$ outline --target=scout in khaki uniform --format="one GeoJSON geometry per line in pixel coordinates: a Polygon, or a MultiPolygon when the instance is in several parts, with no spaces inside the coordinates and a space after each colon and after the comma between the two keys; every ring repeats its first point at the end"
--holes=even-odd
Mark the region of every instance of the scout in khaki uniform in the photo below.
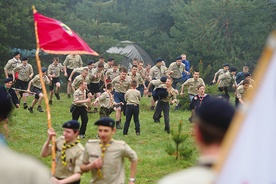
{"type": "MultiPolygon", "coordinates": [[[[68,98],[71,98],[70,93],[71,95],[71,87],[72,81],[69,81],[69,78],[73,69],[77,68],[82,67],[83,63],[82,59],[81,59],[80,55],[76,54],[69,54],[65,59],[63,63],[63,68],[64,66],[63,72],[64,70],[64,76],[67,77],[67,82],[68,80],[67,86],[67,90],[68,98]]],[[[75,78],[78,74],[75,73],[75,74],[72,78],[73,81],[75,78]]]]}
{"type": "Polygon", "coordinates": [[[95,103],[99,103],[100,107],[99,113],[100,117],[100,118],[105,117],[109,117],[110,113],[111,114],[113,106],[116,105],[120,105],[115,102],[112,94],[113,88],[113,87],[112,83],[107,83],[106,90],[106,91],[101,94],[92,104],[93,106],[95,103]]]}
{"type": "Polygon", "coordinates": [[[81,74],[77,76],[74,80],[72,84],[72,89],[74,93],[77,88],[78,88],[81,81],[85,81],[89,84],[90,83],[90,79],[88,75],[88,68],[84,68],[81,74]]]}
{"type": "Polygon", "coordinates": [[[105,76],[106,74],[106,83],[110,82],[116,77],[120,75],[120,73],[118,68],[118,64],[116,63],[114,63],[112,67],[112,69],[107,70],[105,76]]]}
{"type": "MultiPolygon", "coordinates": [[[[41,104],[44,97],[44,96],[42,92],[42,88],[39,75],[38,73],[29,83],[27,91],[30,92],[31,86],[33,86],[32,92],[36,93],[35,94],[35,99],[33,100],[31,105],[28,109],[32,114],[33,112],[33,108],[37,102],[38,104],[37,110],[40,112],[45,112],[42,109],[41,104]]],[[[42,71],[43,81],[46,83],[44,84],[48,84],[51,82],[46,74],[47,69],[44,67],[42,67],[42,71]]]]}
{"type": "Polygon", "coordinates": [[[94,123],[98,126],[98,134],[100,139],[94,140],[90,140],[86,143],[85,150],[83,156],[83,163],[81,166],[81,171],[86,172],[91,171],[92,177],[91,184],[125,184],[125,179],[124,158],[128,158],[130,161],[130,176],[128,182],[130,184],[134,184],[135,180],[136,169],[138,160],[136,152],[130,148],[130,146],[123,141],[112,140],[112,136],[115,134],[116,130],[114,127],[115,125],[115,121],[107,117],[103,117],[94,123]]]}
{"type": "MultiPolygon", "coordinates": [[[[80,166],[82,162],[82,157],[84,149],[78,137],[80,125],[78,121],[74,120],[70,120],[62,125],[63,131],[63,135],[56,139],[56,169],[55,167],[56,172],[52,178],[53,183],[80,184],[81,173],[80,166]]],[[[52,137],[56,135],[55,131],[52,129],[48,129],[48,137],[42,148],[41,152],[41,156],[44,157],[51,155],[52,148],[50,144],[52,137]]]]}
{"type": "Polygon", "coordinates": [[[169,116],[170,104],[173,104],[177,102],[177,98],[176,100],[177,95],[177,91],[173,88],[172,87],[172,79],[167,78],[166,83],[166,87],[168,94],[169,95],[165,98],[159,99],[157,102],[157,103],[153,117],[155,123],[156,121],[156,123],[160,122],[161,115],[162,111],[163,111],[165,126],[164,131],[166,131],[169,135],[170,131],[170,120],[169,116]]]}
{"type": "Polygon", "coordinates": [[[52,105],[52,99],[54,93],[58,101],[59,100],[60,100],[59,90],[60,88],[60,74],[61,70],[63,73],[63,67],[61,63],[59,63],[59,59],[58,57],[54,57],[53,59],[53,63],[49,65],[48,70],[48,76],[51,82],[49,86],[50,92],[50,97],[49,104],[52,105]],[[54,90],[55,87],[55,92],[54,90]]]}
{"type": "Polygon", "coordinates": [[[182,86],[180,94],[182,97],[184,94],[184,87],[187,86],[188,88],[188,93],[190,101],[192,101],[193,97],[198,93],[197,89],[199,85],[204,85],[205,87],[205,84],[202,78],[200,78],[200,74],[198,70],[194,70],[193,74],[193,78],[190,78],[183,83],[182,86]]]}
{"type": "Polygon", "coordinates": [[[132,117],[133,115],[135,126],[136,135],[138,136],[140,135],[140,131],[139,114],[139,104],[141,100],[141,96],[140,91],[136,90],[137,84],[136,80],[132,80],[131,83],[131,89],[128,90],[125,94],[126,107],[126,111],[125,116],[126,114],[126,120],[124,126],[123,135],[127,135],[130,123],[132,117]]]}
{"type": "Polygon", "coordinates": [[[147,88],[145,85],[144,81],[142,77],[137,71],[138,70],[137,65],[133,65],[131,69],[131,72],[128,72],[128,76],[132,79],[130,80],[134,80],[137,81],[137,85],[136,89],[140,91],[141,95],[141,97],[144,92],[144,89],[148,89],[147,88]]]}
{"type": "MultiPolygon", "coordinates": [[[[22,63],[18,64],[18,66],[14,68],[12,74],[13,72],[13,79],[15,79],[15,73],[18,72],[18,78],[16,82],[15,87],[22,90],[27,90],[28,86],[29,80],[32,79],[33,75],[34,75],[32,65],[28,64],[28,60],[27,57],[23,57],[22,59],[22,63]]],[[[21,91],[19,92],[20,96],[20,99],[23,98],[23,105],[24,109],[27,109],[28,107],[26,101],[26,93],[24,94],[25,93],[21,91]]]]}
{"type": "Polygon", "coordinates": [[[183,79],[182,78],[182,73],[186,73],[186,75],[189,75],[189,71],[188,73],[185,69],[185,64],[182,63],[182,57],[180,56],[175,59],[175,62],[172,62],[169,67],[169,72],[170,76],[173,80],[174,81],[172,85],[173,88],[178,89],[177,87],[177,83],[182,83],[183,79]]]}
{"type": "Polygon", "coordinates": [[[198,109],[197,113],[197,117],[195,120],[193,128],[194,138],[197,144],[200,155],[198,162],[195,166],[173,173],[163,178],[158,184],[206,184],[215,183],[216,175],[214,171],[211,167],[217,162],[219,157],[222,152],[221,147],[221,143],[230,125],[235,111],[231,105],[227,101],[220,99],[210,97],[208,100],[204,101],[198,109]]]}
{"type": "MultiPolygon", "coordinates": [[[[17,67],[17,65],[21,63],[20,58],[20,54],[19,52],[15,52],[13,56],[14,56],[13,58],[8,61],[4,68],[5,77],[7,78],[10,77],[12,78],[13,77],[12,72],[15,67],[17,67]]],[[[15,80],[14,77],[13,80],[15,80]]]]}
{"type": "Polygon", "coordinates": [[[81,138],[85,138],[85,134],[88,121],[88,117],[86,109],[87,108],[86,103],[90,103],[91,99],[89,98],[87,98],[87,82],[83,81],[82,80],[79,84],[79,88],[74,92],[73,97],[74,98],[73,105],[74,107],[71,113],[72,113],[72,119],[74,120],[78,120],[80,116],[81,118],[80,137],[81,138]]]}
{"type": "Polygon", "coordinates": [[[250,88],[252,88],[251,84],[250,86],[250,81],[247,79],[243,80],[243,81],[242,85],[239,86],[236,91],[235,96],[236,96],[235,101],[235,105],[237,108],[239,104],[244,105],[245,105],[245,101],[247,100],[244,99],[244,95],[246,91],[250,88]]]}
{"type": "Polygon", "coordinates": [[[120,76],[118,76],[112,80],[112,84],[113,84],[115,90],[114,95],[114,99],[116,103],[121,104],[123,103],[124,105],[116,106],[116,128],[118,129],[122,129],[120,125],[121,123],[121,112],[122,112],[124,108],[125,102],[124,95],[126,92],[130,87],[130,82],[131,80],[129,76],[127,76],[127,70],[125,67],[121,67],[123,68],[120,68],[120,76]]]}

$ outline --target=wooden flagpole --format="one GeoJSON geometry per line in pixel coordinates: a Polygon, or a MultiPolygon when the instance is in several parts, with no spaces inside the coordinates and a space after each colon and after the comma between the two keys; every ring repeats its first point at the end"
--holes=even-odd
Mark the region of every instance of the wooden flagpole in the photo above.
{"type": "MultiPolygon", "coordinates": [[[[48,101],[48,97],[46,88],[45,83],[43,79],[42,72],[41,62],[39,56],[39,49],[40,51],[38,35],[37,30],[37,24],[38,23],[34,22],[35,31],[36,41],[36,46],[37,44],[36,51],[36,61],[38,69],[40,80],[42,88],[43,96],[44,94],[44,99],[46,107],[47,118],[48,128],[52,128],[51,120],[50,107],[48,101]]],[[[53,176],[55,173],[56,161],[55,163],[56,155],[55,136],[52,136],[52,165],[51,172],[53,176]]],[[[36,13],[36,10],[34,6],[33,7],[33,13],[36,13]]]]}

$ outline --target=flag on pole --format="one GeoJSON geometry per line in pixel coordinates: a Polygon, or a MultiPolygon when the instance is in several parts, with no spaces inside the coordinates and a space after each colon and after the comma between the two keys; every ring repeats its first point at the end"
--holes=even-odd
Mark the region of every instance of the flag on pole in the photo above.
{"type": "Polygon", "coordinates": [[[218,177],[215,183],[218,184],[271,184],[276,183],[276,121],[275,117],[276,111],[276,32],[273,32],[268,39],[264,50],[254,73],[254,78],[256,82],[256,87],[247,94],[248,101],[246,106],[238,109],[231,126],[223,142],[220,160],[214,168],[218,173],[218,177]]]}
{"type": "Polygon", "coordinates": [[[98,53],[92,50],[77,34],[66,25],[63,23],[57,20],[39,14],[35,9],[33,13],[34,17],[35,27],[38,38],[37,42],[38,45],[44,52],[52,54],[90,54],[98,57],[98,53]]]}

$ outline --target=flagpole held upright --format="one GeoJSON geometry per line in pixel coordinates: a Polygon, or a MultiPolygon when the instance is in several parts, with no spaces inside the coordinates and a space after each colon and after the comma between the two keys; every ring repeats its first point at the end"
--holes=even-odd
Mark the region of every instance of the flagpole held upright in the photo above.
{"type": "MultiPolygon", "coordinates": [[[[35,31],[36,41],[37,48],[36,49],[36,61],[38,69],[40,80],[42,88],[43,96],[44,94],[44,99],[46,107],[47,118],[48,128],[52,128],[51,120],[50,107],[48,101],[48,97],[46,88],[45,83],[43,79],[42,72],[41,62],[39,56],[39,49],[40,51],[38,35],[37,30],[37,24],[38,23],[34,22],[35,31]]],[[[52,136],[52,165],[51,172],[53,176],[55,173],[56,162],[55,161],[56,155],[55,140],[55,136],[52,136]]],[[[33,7],[33,13],[36,13],[36,10],[34,6],[33,7]]]]}

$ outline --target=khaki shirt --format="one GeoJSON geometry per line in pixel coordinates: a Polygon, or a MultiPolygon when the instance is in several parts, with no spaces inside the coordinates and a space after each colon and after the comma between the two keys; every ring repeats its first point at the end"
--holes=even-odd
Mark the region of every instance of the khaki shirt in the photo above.
{"type": "MultiPolygon", "coordinates": [[[[172,100],[176,100],[177,98],[177,91],[173,88],[172,87],[169,91],[167,88],[168,94],[168,96],[166,98],[162,99],[161,100],[161,101],[166,102],[171,102],[172,100]]],[[[162,85],[161,86],[162,88],[162,85]]]]}
{"type": "Polygon", "coordinates": [[[81,55],[77,55],[69,54],[65,59],[63,65],[70,69],[73,69],[81,67],[83,64],[83,62],[80,56],[81,55]]]}
{"type": "Polygon", "coordinates": [[[215,76],[219,76],[223,74],[229,70],[225,71],[223,69],[219,69],[215,74],[215,76]]]}
{"type": "MultiPolygon", "coordinates": [[[[256,82],[252,79],[249,80],[251,86],[254,87],[256,82]]],[[[243,80],[237,85],[239,86],[243,85],[243,81],[245,80],[243,80]]]]}
{"type": "Polygon", "coordinates": [[[85,105],[87,103],[80,103],[76,104],[75,101],[84,100],[87,98],[87,92],[86,90],[82,91],[79,89],[78,89],[74,92],[73,96],[74,102],[72,103],[76,106],[80,107],[85,105]]]}
{"type": "Polygon", "coordinates": [[[171,71],[172,71],[174,72],[170,74],[171,77],[175,79],[183,78],[182,77],[182,72],[183,72],[187,71],[185,69],[185,64],[182,63],[179,65],[178,66],[176,62],[174,62],[170,64],[169,69],[171,71]]]}
{"type": "Polygon", "coordinates": [[[147,77],[146,74],[146,69],[144,68],[140,69],[142,70],[137,69],[137,72],[140,74],[144,81],[147,77]]]}
{"type": "Polygon", "coordinates": [[[60,72],[63,70],[63,65],[60,63],[59,63],[56,65],[55,66],[52,62],[52,64],[50,64],[48,68],[48,72],[47,73],[51,75],[55,74],[56,77],[54,78],[56,78],[60,76],[60,72]]]}
{"type": "Polygon", "coordinates": [[[154,79],[159,79],[163,76],[166,76],[167,72],[168,69],[164,66],[157,67],[156,65],[154,66],[150,69],[149,76],[151,79],[156,78],[154,79]]]}
{"type": "Polygon", "coordinates": [[[20,65],[21,61],[19,60],[15,60],[17,59],[13,58],[9,60],[5,66],[4,69],[7,70],[8,74],[12,74],[13,69],[18,66],[19,63],[20,65]]]}
{"type": "MultiPolygon", "coordinates": [[[[94,68],[98,68],[99,63],[102,63],[99,61],[98,61],[94,64],[94,68]]],[[[106,62],[102,62],[104,66],[105,66],[106,62]]]]}
{"type": "Polygon", "coordinates": [[[108,71],[108,70],[112,69],[112,64],[111,66],[107,63],[105,63],[104,66],[104,72],[108,71]]]}
{"type": "Polygon", "coordinates": [[[94,68],[93,70],[93,74],[92,78],[91,83],[98,83],[102,80],[103,82],[104,74],[104,70],[99,71],[98,68],[94,68]]]}
{"type": "Polygon", "coordinates": [[[135,80],[137,82],[137,86],[141,84],[143,84],[143,80],[142,76],[138,73],[135,74],[135,76],[132,72],[128,72],[128,76],[132,79],[130,80],[135,80]]]}
{"type": "Polygon", "coordinates": [[[112,81],[113,87],[114,85],[115,92],[123,93],[127,93],[126,92],[130,87],[130,82],[131,78],[130,80],[129,76],[126,76],[125,80],[121,80],[120,77],[121,76],[119,76],[115,77],[112,81]]]}
{"type": "MultiPolygon", "coordinates": [[[[39,76],[39,74],[37,74],[31,81],[33,86],[40,89],[42,88],[39,76]]],[[[50,82],[49,78],[48,78],[46,74],[44,77],[43,75],[43,79],[44,83],[49,84],[50,82]]]]}
{"type": "Polygon", "coordinates": [[[25,66],[21,63],[19,64],[18,65],[18,66],[13,69],[14,72],[18,72],[18,79],[22,81],[25,81],[26,82],[30,80],[30,77],[29,76],[33,73],[33,69],[31,65],[27,63],[25,66]]]}
{"type": "Polygon", "coordinates": [[[205,84],[202,78],[200,78],[197,80],[196,80],[193,78],[189,78],[189,79],[185,81],[182,85],[183,86],[188,86],[188,94],[194,95],[194,96],[198,93],[197,88],[200,85],[204,85],[205,87],[205,84]]]}
{"type": "MultiPolygon", "coordinates": [[[[103,160],[103,165],[101,169],[102,175],[103,173],[103,178],[99,179],[97,175],[97,169],[94,169],[90,172],[92,172],[92,180],[89,182],[92,184],[124,184],[125,182],[124,158],[129,158],[130,161],[135,161],[138,159],[135,151],[131,149],[129,145],[122,141],[113,140],[110,145],[105,152],[105,154],[103,160]]],[[[85,148],[85,150],[83,156],[83,162],[84,164],[91,163],[95,160],[101,157],[102,152],[100,146],[100,140],[90,140],[86,143],[85,148]]]]}
{"type": "Polygon", "coordinates": [[[246,92],[243,86],[244,85],[242,85],[238,87],[236,91],[236,96],[239,100],[240,99],[244,100],[243,96],[244,98],[244,95],[245,91],[246,92]]]}
{"type": "Polygon", "coordinates": [[[107,70],[106,74],[107,78],[111,80],[111,81],[116,77],[120,75],[120,73],[118,69],[114,72],[114,70],[112,69],[108,69],[110,70],[107,70]]]}
{"type": "Polygon", "coordinates": [[[13,151],[6,146],[0,144],[0,156],[1,154],[0,161],[0,170],[3,172],[0,172],[0,183],[3,184],[51,184],[50,180],[51,176],[49,169],[37,160],[33,159],[32,157],[23,155],[13,151]]]}
{"type": "Polygon", "coordinates": [[[230,72],[228,71],[227,71],[224,73],[219,75],[219,82],[218,87],[223,87],[227,86],[228,87],[233,79],[231,76],[230,72]]]}
{"type": "Polygon", "coordinates": [[[84,78],[81,74],[77,76],[73,81],[72,85],[76,90],[78,88],[81,81],[86,81],[89,85],[90,81],[90,80],[88,76],[87,76],[84,78]]]}
{"type": "Polygon", "coordinates": [[[88,70],[88,75],[90,82],[92,80],[92,76],[95,74],[93,72],[94,68],[89,69],[88,67],[89,66],[84,66],[86,67],[82,67],[76,68],[72,71],[75,73],[82,73],[85,68],[87,68],[88,70]]]}
{"type": "Polygon", "coordinates": [[[102,93],[98,98],[100,107],[103,107],[108,108],[108,109],[113,107],[113,105],[114,99],[112,94],[110,92],[110,94],[106,91],[102,93]]]}
{"type": "MultiPolygon", "coordinates": [[[[154,90],[160,86],[162,84],[163,84],[160,80],[160,79],[156,80],[151,80],[150,83],[152,85],[154,85],[154,89],[152,90],[154,90]]],[[[165,84],[164,87],[165,88],[166,88],[165,84]]]]}
{"type": "MultiPolygon", "coordinates": [[[[56,141],[56,168],[55,177],[64,179],[65,178],[69,177],[75,173],[81,173],[80,166],[82,163],[82,157],[84,150],[83,144],[79,143],[74,146],[70,148],[67,148],[65,154],[66,152],[66,166],[63,165],[61,157],[61,153],[64,142],[65,141],[64,136],[60,136],[56,141]]],[[[52,154],[51,153],[51,145],[49,145],[49,151],[48,155],[52,154]]]]}
{"type": "Polygon", "coordinates": [[[127,105],[133,104],[134,105],[139,105],[139,104],[141,100],[141,95],[140,91],[139,91],[135,89],[128,89],[130,90],[126,90],[128,91],[126,92],[124,97],[127,105]]]}

